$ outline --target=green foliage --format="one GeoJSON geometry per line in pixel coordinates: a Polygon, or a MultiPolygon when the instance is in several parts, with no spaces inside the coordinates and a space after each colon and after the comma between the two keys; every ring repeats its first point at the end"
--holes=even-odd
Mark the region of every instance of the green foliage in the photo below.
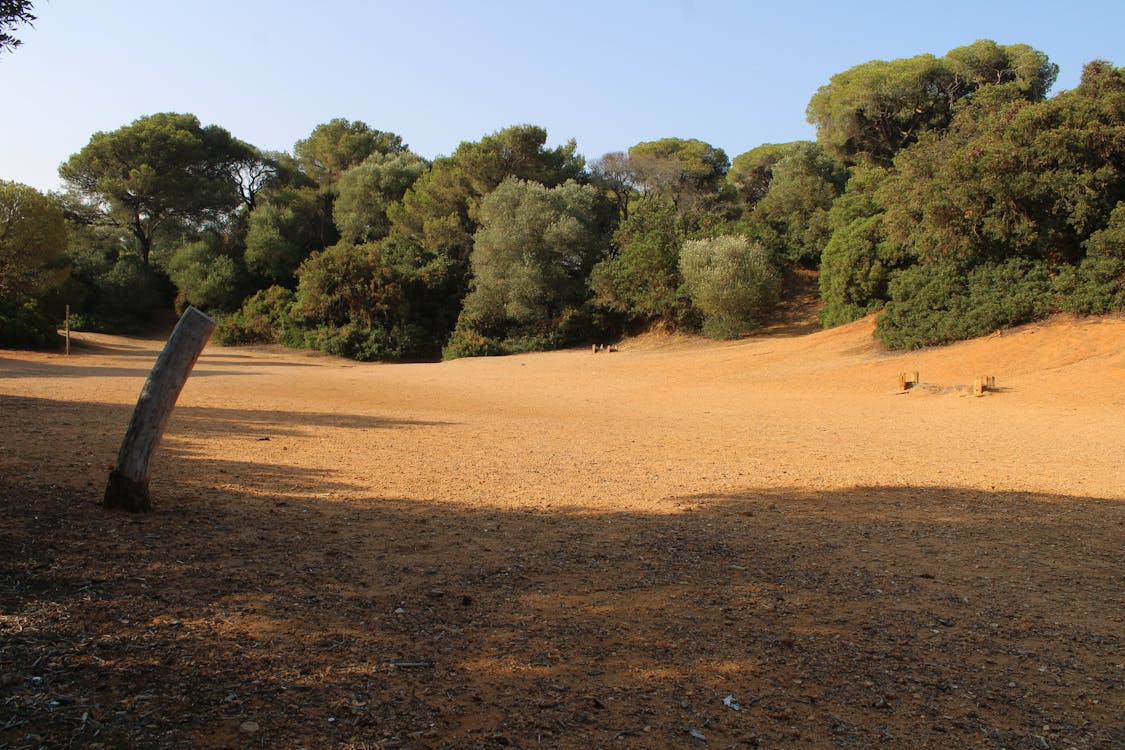
{"type": "Polygon", "coordinates": [[[971,44],[948,51],[943,61],[961,87],[959,91],[954,91],[952,95],[962,97],[969,96],[984,86],[1013,84],[1021,97],[1029,101],[1043,100],[1057,78],[1058,66],[1050,62],[1047,55],[1025,44],[1006,45],[1002,46],[990,40],[979,40],[971,44]]]}
{"type": "Polygon", "coordinates": [[[0,348],[15,349],[33,349],[54,348],[60,340],[56,330],[56,322],[47,316],[32,302],[21,304],[0,300],[0,348]]]}
{"type": "Polygon", "coordinates": [[[232,162],[231,172],[239,197],[247,211],[252,211],[257,205],[257,199],[260,192],[276,184],[285,184],[290,177],[286,173],[292,169],[283,163],[289,160],[286,156],[266,154],[249,144],[239,141],[242,154],[232,162]]]}
{"type": "Polygon", "coordinates": [[[1085,244],[1086,256],[1077,267],[1068,266],[1061,270],[1053,281],[1053,287],[1060,299],[1059,306],[1064,310],[1081,314],[1103,314],[1113,312],[1125,311],[1125,202],[1120,202],[1112,212],[1107,227],[1092,234],[1085,244]]]}
{"type": "Polygon", "coordinates": [[[351,122],[343,118],[337,118],[315,127],[308,138],[299,141],[295,144],[294,152],[302,170],[322,188],[331,188],[349,168],[361,163],[373,154],[389,155],[404,152],[406,148],[399,135],[373,129],[361,121],[351,122]]]}
{"type": "Polygon", "coordinates": [[[413,185],[428,166],[424,159],[407,151],[393,154],[374,154],[361,163],[347,170],[341,177],[337,185],[338,195],[333,207],[333,216],[342,239],[351,242],[368,242],[382,238],[389,233],[390,223],[386,213],[388,206],[401,200],[406,191],[413,185]]]}
{"type": "Polygon", "coordinates": [[[217,233],[208,232],[199,240],[182,246],[175,251],[165,265],[165,269],[178,291],[182,307],[190,304],[207,311],[227,311],[237,309],[242,301],[242,294],[247,283],[246,274],[236,250],[217,233]]]}
{"type": "Polygon", "coordinates": [[[749,211],[768,193],[773,176],[773,166],[790,152],[797,143],[763,144],[734,158],[726,177],[727,181],[734,187],[740,200],[749,211]]]}
{"type": "Polygon", "coordinates": [[[279,286],[272,286],[258,292],[245,300],[241,308],[233,314],[220,318],[215,334],[215,340],[225,345],[248,344],[283,343],[300,346],[303,339],[293,320],[293,308],[297,298],[293,291],[279,286]]]}
{"type": "Polygon", "coordinates": [[[416,246],[386,240],[357,246],[345,241],[313,255],[303,263],[298,273],[300,280],[294,313],[304,329],[304,345],[341,355],[364,360],[381,359],[425,358],[435,356],[452,322],[440,303],[436,304],[434,298],[449,292],[449,271],[447,261],[416,246]]]}
{"type": "Polygon", "coordinates": [[[828,213],[836,197],[843,191],[848,175],[842,165],[824,152],[819,145],[809,142],[795,142],[773,152],[777,159],[770,168],[769,188],[755,204],[749,218],[749,231],[774,255],[792,263],[814,268],[819,264],[821,252],[831,234],[828,213]]]}
{"type": "Polygon", "coordinates": [[[370,328],[378,322],[385,323],[400,316],[405,303],[399,279],[394,268],[384,261],[381,245],[375,244],[358,246],[344,241],[313,255],[302,264],[299,270],[298,309],[302,318],[317,323],[336,327],[354,323],[363,328],[370,328]]]}
{"type": "Polygon", "coordinates": [[[775,260],[767,250],[743,237],[730,235],[708,240],[690,240],[684,243],[680,256],[680,267],[686,290],[693,303],[704,315],[703,334],[716,338],[733,338],[764,323],[780,298],[782,277],[775,260]]]}
{"type": "Polygon", "coordinates": [[[103,248],[80,246],[72,249],[73,277],[76,283],[76,298],[81,304],[73,304],[72,325],[73,329],[118,333],[137,333],[147,329],[161,310],[171,310],[171,300],[174,292],[167,277],[157,268],[147,265],[135,254],[104,253],[103,248]]]}
{"type": "Polygon", "coordinates": [[[235,174],[248,155],[248,146],[217,125],[203,127],[193,114],[164,113],[143,117],[111,133],[97,132],[85,147],[60,166],[59,173],[69,189],[73,211],[93,223],[107,223],[134,237],[142,262],[147,263],[159,229],[178,222],[193,227],[225,217],[240,201],[235,174]]]}
{"type": "Polygon", "coordinates": [[[405,194],[401,203],[390,205],[387,210],[393,236],[402,241],[420,243],[426,250],[444,255],[461,264],[464,273],[468,273],[468,260],[477,226],[480,201],[509,177],[534,181],[551,188],[582,175],[584,160],[578,155],[574,141],[553,149],[545,148],[547,132],[538,126],[521,125],[511,127],[483,138],[477,142],[463,142],[451,157],[435,161],[430,170],[424,173],[405,194]]]}
{"type": "Polygon", "coordinates": [[[0,181],[0,302],[21,303],[63,283],[67,276],[65,253],[67,246],[67,237],[63,212],[57,202],[32,188],[18,183],[0,181]]]}
{"type": "Polygon", "coordinates": [[[878,197],[878,189],[889,173],[885,168],[864,168],[856,167],[851,170],[843,193],[837,197],[829,211],[829,225],[835,231],[845,228],[857,219],[867,218],[883,214],[886,209],[878,197]]]}
{"type": "Polygon", "coordinates": [[[711,206],[723,196],[724,181],[730,162],[724,151],[705,142],[694,139],[665,138],[655,141],[638,143],[629,149],[629,162],[637,183],[645,194],[669,200],[678,208],[711,206]]]}
{"type": "Polygon", "coordinates": [[[643,322],[661,319],[671,322],[681,320],[690,304],[681,288],[682,280],[679,269],[679,250],[683,240],[683,231],[674,206],[670,201],[647,200],[638,204],[616,231],[613,238],[618,254],[598,263],[592,271],[589,282],[596,306],[623,315],[632,322],[643,322]]]}
{"type": "Polygon", "coordinates": [[[845,227],[834,232],[823,252],[818,283],[821,297],[827,304],[820,314],[821,323],[826,327],[832,327],[858,319],[879,308],[885,302],[890,271],[882,256],[881,247],[884,243],[881,214],[870,217],[856,219],[845,227]]]}
{"type": "Polygon", "coordinates": [[[473,290],[465,300],[464,311],[470,318],[483,321],[496,321],[502,325],[539,323],[553,319],[566,307],[580,307],[585,297],[584,281],[601,249],[599,202],[601,197],[595,189],[572,182],[552,189],[535,182],[508,179],[481,203],[481,227],[476,234],[472,258],[473,290]]]}
{"type": "Polygon", "coordinates": [[[617,214],[622,221],[628,219],[630,214],[630,203],[637,192],[637,176],[628,155],[619,151],[605,154],[590,165],[590,182],[605,191],[610,197],[617,210],[617,214]]]}
{"type": "Polygon", "coordinates": [[[340,327],[322,326],[305,331],[300,345],[358,361],[397,361],[414,358],[429,345],[426,332],[417,326],[382,328],[364,328],[348,324],[340,327]]]}
{"type": "Polygon", "coordinates": [[[957,101],[972,97],[986,85],[1009,85],[1028,101],[1041,100],[1055,80],[1057,69],[1043,54],[1025,45],[1000,46],[990,40],[981,40],[969,46],[952,50],[943,60],[928,54],[890,61],[874,60],[837,74],[811,98],[807,111],[808,120],[817,127],[817,139],[828,151],[848,164],[889,166],[896,155],[926,132],[943,130],[949,125],[957,101]]]}
{"type": "Polygon", "coordinates": [[[248,270],[271,282],[289,286],[294,283],[296,271],[300,264],[311,252],[335,242],[337,237],[331,218],[331,197],[310,188],[286,188],[270,194],[268,202],[261,204],[250,214],[246,239],[245,263],[248,270]]]}
{"type": "Polygon", "coordinates": [[[540,348],[539,342],[556,342],[555,335],[572,325],[576,311],[585,304],[586,279],[603,246],[603,227],[608,206],[600,190],[571,181],[552,189],[531,181],[508,179],[483,200],[480,207],[481,227],[476,234],[472,256],[473,288],[465,299],[457,328],[467,328],[487,338],[507,341],[509,350],[520,345],[521,338],[528,337],[527,347],[540,348]]]}
{"type": "Polygon", "coordinates": [[[1051,311],[1050,282],[1047,267],[1043,262],[1022,258],[1014,258],[1001,262],[991,262],[975,267],[968,267],[962,262],[952,259],[920,264],[897,273],[889,283],[889,300],[876,325],[876,337],[891,349],[911,349],[974,337],[1040,318],[1051,311]]]}
{"type": "MultiPolygon", "coordinates": [[[[1041,74],[983,85],[958,104],[947,131],[926,133],[895,157],[894,168],[882,176],[863,174],[868,186],[838,201],[829,217],[837,228],[824,254],[820,287],[826,300],[825,323],[841,322],[886,302],[875,334],[891,348],[912,348],[976,336],[1062,310],[1084,313],[1106,313],[1125,307],[1125,127],[1125,71],[1097,61],[1086,67],[1080,86],[1045,101],[1033,101],[1041,74]]],[[[1051,71],[1034,53],[1025,49],[1024,69],[1051,71]]]]}
{"type": "Polygon", "coordinates": [[[510,127],[474,142],[462,142],[451,157],[468,177],[475,194],[481,196],[488,194],[508,178],[515,178],[537,182],[549,188],[579,178],[585,165],[583,157],[578,154],[574,139],[554,149],[545,148],[547,133],[543,128],[531,125],[520,125],[510,127]]]}
{"type": "Polygon", "coordinates": [[[1004,96],[1002,87],[988,87],[958,112],[947,134],[929,134],[897,158],[895,173],[883,183],[878,196],[887,209],[888,237],[912,249],[923,262],[949,257],[974,261],[1023,257],[1042,258],[1054,265],[1077,262],[1083,255],[1082,245],[1091,234],[1106,225],[1110,212],[1125,195],[1125,71],[1089,66],[1080,86],[1044,102],[1032,103],[1004,96]]]}
{"type": "Polygon", "coordinates": [[[31,25],[37,18],[31,12],[33,6],[30,0],[0,0],[0,53],[13,50],[23,42],[9,33],[21,24],[31,25]]]}
{"type": "Polygon", "coordinates": [[[463,357],[494,356],[559,349],[580,342],[589,332],[589,320],[584,310],[566,309],[555,320],[524,326],[504,332],[483,333],[462,317],[442,352],[442,359],[447,360],[463,357]]]}

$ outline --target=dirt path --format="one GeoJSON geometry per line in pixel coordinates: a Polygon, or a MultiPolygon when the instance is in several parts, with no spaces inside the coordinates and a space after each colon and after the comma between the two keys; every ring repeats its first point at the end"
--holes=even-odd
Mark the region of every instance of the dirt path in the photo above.
{"type": "Polygon", "coordinates": [[[666,336],[628,341],[615,353],[566,352],[424,365],[363,365],[281,349],[209,347],[182,395],[154,470],[155,513],[140,519],[102,512],[97,504],[133,403],[162,342],[84,335],[73,357],[0,351],[0,734],[3,747],[638,747],[1121,747],[1125,738],[1125,318],[1059,319],[920,354],[888,355],[873,345],[870,319],[826,332],[714,344],[666,336]],[[996,375],[998,390],[976,399],[965,392],[976,374],[996,375]],[[916,369],[922,384],[900,395],[896,375],[916,369]]]}

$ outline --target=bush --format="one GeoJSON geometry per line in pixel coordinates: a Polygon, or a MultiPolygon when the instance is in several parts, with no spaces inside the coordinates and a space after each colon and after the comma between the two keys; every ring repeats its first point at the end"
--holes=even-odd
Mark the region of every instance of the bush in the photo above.
{"type": "Polygon", "coordinates": [[[1059,306],[1065,310],[1080,314],[1100,314],[1125,310],[1125,202],[1119,202],[1112,212],[1106,227],[1092,234],[1085,244],[1086,258],[1075,268],[1064,269],[1054,280],[1054,289],[1060,296],[1059,306]]]}
{"type": "Polygon", "coordinates": [[[886,300],[889,271],[880,256],[880,245],[883,241],[882,216],[878,215],[865,218],[857,218],[845,227],[834,232],[822,253],[819,283],[820,294],[826,305],[820,314],[821,324],[827,328],[853,321],[881,307],[886,300]]]}
{"type": "Polygon", "coordinates": [[[185,245],[176,250],[166,265],[166,270],[179,292],[180,308],[190,304],[204,310],[232,310],[238,308],[245,283],[245,271],[237,259],[225,251],[217,237],[210,237],[185,245]]]}
{"type": "Polygon", "coordinates": [[[1016,257],[1005,262],[971,267],[955,260],[921,264],[896,273],[889,284],[890,298],[876,325],[875,336],[889,348],[907,350],[975,337],[1040,318],[1052,311],[1051,286],[1046,265],[1041,262],[1016,257]]]}
{"type": "Polygon", "coordinates": [[[41,313],[33,303],[18,305],[0,303],[0,348],[21,349],[56,348],[60,341],[55,322],[41,313]]]}
{"type": "Polygon", "coordinates": [[[303,332],[301,340],[303,346],[358,361],[396,361],[411,358],[426,348],[426,331],[418,326],[395,327],[389,330],[348,325],[336,327],[323,325],[303,332]]]}
{"type": "Polygon", "coordinates": [[[759,245],[750,243],[745,237],[727,235],[709,240],[694,240],[684,243],[679,261],[687,292],[693,303],[703,314],[703,333],[716,338],[733,338],[747,330],[762,325],[779,300],[782,284],[782,276],[772,256],[759,245]]]}
{"type": "Polygon", "coordinates": [[[496,356],[527,352],[548,351],[576,344],[586,339],[591,331],[589,318],[583,311],[568,309],[556,318],[548,320],[534,326],[527,326],[497,334],[498,329],[479,322],[474,323],[469,316],[462,315],[452,335],[442,351],[442,358],[446,360],[463,357],[496,356]]]}
{"type": "Polygon", "coordinates": [[[71,318],[72,329],[113,333],[138,333],[149,329],[160,311],[170,311],[174,290],[168,278],[157,269],[143,263],[137,255],[127,254],[112,260],[106,260],[102,263],[92,262],[87,258],[75,258],[75,281],[83,286],[75,291],[76,297],[84,299],[80,309],[75,310],[71,318]]]}
{"type": "Polygon", "coordinates": [[[614,241],[618,249],[617,255],[600,262],[594,267],[589,280],[595,304],[606,310],[624,315],[632,321],[647,321],[661,319],[670,321],[678,319],[682,310],[690,305],[681,291],[682,281],[677,263],[682,236],[674,205],[656,200],[647,200],[639,204],[615,232],[614,241]]]}
{"type": "Polygon", "coordinates": [[[1060,309],[1077,314],[1092,315],[1125,311],[1125,258],[1105,255],[1088,256],[1078,267],[1067,267],[1053,280],[1052,287],[1058,295],[1060,309]]]}
{"type": "Polygon", "coordinates": [[[503,346],[502,342],[482,334],[468,326],[459,324],[442,350],[442,360],[449,360],[464,357],[499,356],[508,353],[503,346]]]}
{"type": "Polygon", "coordinates": [[[279,286],[272,286],[255,294],[246,300],[241,309],[230,315],[220,319],[215,334],[215,339],[220,343],[228,345],[240,344],[281,343],[294,346],[303,346],[303,334],[297,329],[292,312],[296,300],[294,292],[279,286]]]}

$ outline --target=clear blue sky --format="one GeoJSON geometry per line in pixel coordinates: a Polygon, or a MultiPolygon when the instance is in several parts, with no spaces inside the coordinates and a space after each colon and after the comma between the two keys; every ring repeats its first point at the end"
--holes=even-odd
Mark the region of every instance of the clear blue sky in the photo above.
{"type": "Polygon", "coordinates": [[[985,37],[1003,44],[1027,43],[1048,54],[1061,68],[1055,92],[1076,86],[1084,63],[1099,58],[1125,66],[1125,0],[980,0],[920,3],[723,0],[403,0],[396,2],[349,0],[193,0],[35,0],[36,26],[18,30],[24,46],[0,56],[0,177],[45,189],[58,188],[57,167],[99,130],[113,130],[145,114],[167,111],[190,112],[261,148],[289,151],[319,123],[340,116],[399,134],[417,152],[430,159],[512,124],[531,123],[546,127],[551,146],[574,138],[588,159],[647,140],[670,136],[704,139],[734,156],[761,144],[816,137],[804,114],[809,97],[834,74],[864,61],[944,52],[985,37]]]}

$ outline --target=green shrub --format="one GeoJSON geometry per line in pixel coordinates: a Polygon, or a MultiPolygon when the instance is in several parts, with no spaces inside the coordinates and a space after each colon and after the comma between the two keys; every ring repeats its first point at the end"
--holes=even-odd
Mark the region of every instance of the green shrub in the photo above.
{"type": "Polygon", "coordinates": [[[1061,309],[1080,314],[1101,314],[1125,310],[1125,202],[1119,202],[1111,214],[1106,227],[1093,233],[1085,243],[1086,255],[1078,266],[1064,269],[1054,280],[1053,286],[1059,297],[1059,305],[1061,309]]]}
{"type": "Polygon", "coordinates": [[[243,344],[281,343],[293,346],[303,346],[303,333],[298,330],[292,312],[296,299],[294,292],[279,286],[272,286],[255,294],[246,300],[241,309],[220,319],[215,334],[216,341],[226,345],[243,344]]]}
{"type": "Polygon", "coordinates": [[[212,236],[179,247],[165,265],[166,270],[179,292],[180,308],[190,304],[204,310],[232,310],[238,308],[245,284],[246,274],[239,261],[223,248],[217,238],[212,236]]]}
{"type": "Polygon", "coordinates": [[[588,341],[593,332],[590,315],[587,310],[567,309],[555,317],[534,325],[511,329],[495,326],[466,314],[462,314],[452,335],[442,350],[442,358],[446,360],[463,357],[496,356],[527,352],[549,351],[588,341]]]}
{"type": "Polygon", "coordinates": [[[1103,314],[1125,310],[1125,258],[1105,255],[1089,256],[1077,267],[1068,266],[1053,279],[1052,287],[1058,295],[1058,304],[1060,309],[1082,315],[1103,314]]]}
{"type": "Polygon", "coordinates": [[[822,254],[819,281],[820,294],[826,305],[820,314],[821,323],[827,328],[853,321],[881,307],[886,300],[889,271],[880,256],[880,244],[884,241],[881,214],[871,217],[859,218],[833,233],[822,254]]]}
{"type": "Polygon", "coordinates": [[[777,265],[770,253],[743,237],[728,235],[709,240],[692,240],[684,243],[679,262],[688,296],[703,315],[703,333],[716,338],[733,338],[748,330],[763,324],[779,300],[782,284],[782,277],[777,265]]]}
{"type": "Polygon", "coordinates": [[[593,269],[589,281],[596,306],[622,315],[634,321],[647,321],[656,319],[675,320],[681,309],[690,305],[680,290],[682,283],[678,265],[679,250],[683,235],[677,221],[676,209],[672,204],[653,199],[640,202],[613,235],[617,251],[615,256],[601,261],[593,269]]]}
{"type": "Polygon", "coordinates": [[[449,360],[464,357],[499,356],[507,353],[501,341],[478,332],[467,325],[459,324],[442,350],[442,360],[449,360]]]}
{"type": "Polygon", "coordinates": [[[19,349],[33,349],[56,348],[61,340],[56,329],[56,323],[39,311],[34,303],[19,305],[0,303],[0,348],[19,349]]]}
{"type": "Polygon", "coordinates": [[[80,309],[76,309],[71,318],[71,327],[76,330],[95,331],[109,333],[137,333],[147,330],[162,311],[170,310],[174,290],[168,278],[159,270],[143,263],[137,254],[124,254],[115,259],[87,265],[79,258],[75,265],[75,281],[83,286],[78,296],[85,299],[80,309]]]}
{"type": "Polygon", "coordinates": [[[366,328],[348,324],[338,327],[322,325],[303,332],[301,340],[303,346],[339,356],[360,361],[398,361],[416,356],[427,347],[426,330],[416,326],[395,327],[389,330],[378,328],[366,328]]]}
{"type": "Polygon", "coordinates": [[[1052,311],[1051,285],[1046,264],[1020,257],[1001,263],[990,263],[973,268],[955,260],[921,264],[901,271],[894,275],[889,284],[889,300],[876,325],[876,337],[891,349],[911,349],[975,337],[1042,317],[1052,311]]]}

